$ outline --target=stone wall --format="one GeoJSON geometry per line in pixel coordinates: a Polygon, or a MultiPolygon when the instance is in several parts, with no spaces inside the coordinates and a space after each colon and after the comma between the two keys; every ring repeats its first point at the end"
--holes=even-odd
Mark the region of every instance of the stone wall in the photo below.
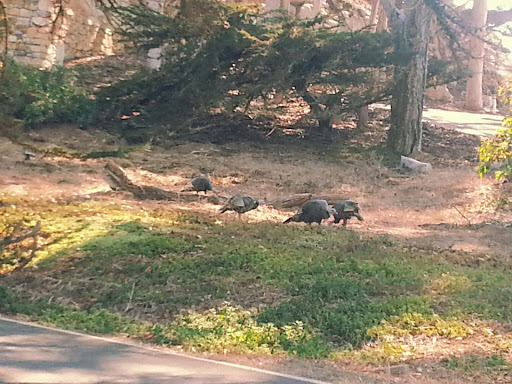
{"type": "Polygon", "coordinates": [[[4,0],[9,24],[8,48],[10,56],[20,63],[46,68],[62,64],[64,60],[98,54],[112,54],[114,50],[112,31],[103,13],[98,10],[93,0],[62,0],[62,8],[56,0],[4,0]]]}
{"type": "MultiPolygon", "coordinates": [[[[8,17],[9,25],[8,47],[9,53],[18,62],[43,68],[49,68],[55,65],[61,65],[66,60],[100,54],[109,55],[120,49],[115,43],[115,37],[106,17],[97,7],[95,0],[3,0],[8,17]]],[[[300,18],[313,17],[320,13],[324,13],[327,6],[327,0],[266,0],[266,10],[286,9],[293,15],[300,18]]],[[[354,30],[364,27],[368,23],[369,13],[365,10],[353,9],[349,11],[344,10],[340,16],[345,19],[347,29],[354,30]]],[[[160,68],[164,47],[152,49],[148,54],[147,63],[149,68],[156,69],[160,68]]],[[[165,10],[166,0],[143,0],[150,9],[160,12],[165,10]]],[[[228,2],[259,3],[261,0],[223,0],[228,2]]],[[[117,0],[119,4],[131,4],[133,0],[117,0]]]]}

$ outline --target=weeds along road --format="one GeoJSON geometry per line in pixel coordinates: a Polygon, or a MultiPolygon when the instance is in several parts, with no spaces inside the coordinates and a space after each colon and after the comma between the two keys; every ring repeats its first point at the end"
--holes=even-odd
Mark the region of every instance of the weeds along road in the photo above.
{"type": "Polygon", "coordinates": [[[17,383],[122,383],[153,384],[167,383],[178,384],[240,384],[244,383],[265,384],[291,384],[324,383],[319,381],[284,375],[256,369],[175,354],[146,347],[128,344],[67,331],[62,331],[6,319],[0,316],[0,382],[17,383]]]}

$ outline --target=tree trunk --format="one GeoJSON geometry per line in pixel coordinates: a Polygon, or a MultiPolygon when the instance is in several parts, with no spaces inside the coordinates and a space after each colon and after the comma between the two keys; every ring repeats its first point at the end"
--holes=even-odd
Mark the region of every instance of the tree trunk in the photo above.
{"type": "Polygon", "coordinates": [[[367,105],[362,107],[361,107],[358,112],[357,128],[360,129],[364,129],[368,127],[369,119],[369,109],[367,105]]]}
{"type": "Polygon", "coordinates": [[[331,118],[326,118],[324,119],[318,119],[318,124],[319,132],[322,133],[326,133],[332,130],[331,118]]]}
{"type": "Polygon", "coordinates": [[[475,30],[475,35],[470,37],[470,44],[471,58],[469,64],[469,68],[472,73],[472,77],[468,79],[466,91],[466,109],[475,111],[483,109],[482,91],[483,71],[485,48],[483,38],[487,21],[487,0],[474,0],[474,2],[471,14],[471,25],[475,30]]]}
{"type": "Polygon", "coordinates": [[[388,136],[388,145],[404,156],[416,151],[421,151],[422,125],[422,115],[427,73],[427,59],[430,25],[434,12],[424,4],[417,5],[417,0],[407,0],[404,8],[411,10],[406,14],[396,15],[394,19],[390,17],[390,24],[395,36],[395,49],[398,55],[406,60],[403,66],[396,68],[395,73],[396,84],[392,94],[391,109],[391,125],[388,136]]]}

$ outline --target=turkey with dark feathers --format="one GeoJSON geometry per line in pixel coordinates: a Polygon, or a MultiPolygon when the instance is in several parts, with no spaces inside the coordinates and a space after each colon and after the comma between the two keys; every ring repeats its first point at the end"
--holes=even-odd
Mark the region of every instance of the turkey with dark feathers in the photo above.
{"type": "Polygon", "coordinates": [[[252,197],[248,195],[238,194],[239,195],[232,196],[227,202],[219,211],[221,213],[228,211],[234,211],[238,213],[240,219],[241,214],[245,213],[251,210],[255,209],[259,206],[260,202],[256,200],[252,197]]]}
{"type": "Polygon", "coordinates": [[[335,213],[334,209],[329,207],[327,201],[323,200],[310,200],[303,204],[297,213],[293,216],[285,221],[283,223],[298,222],[304,222],[310,224],[315,223],[321,224],[322,220],[329,218],[331,214],[335,213]]]}
{"type": "Polygon", "coordinates": [[[28,151],[27,149],[23,149],[22,153],[24,156],[24,161],[26,161],[31,160],[31,159],[36,157],[36,155],[32,152],[28,151]]]}
{"type": "Polygon", "coordinates": [[[335,220],[334,223],[338,223],[343,219],[343,227],[346,227],[347,221],[353,217],[356,217],[360,221],[364,221],[363,217],[360,215],[359,210],[358,203],[350,200],[346,200],[336,204],[333,207],[336,212],[334,215],[335,220]]]}
{"type": "Polygon", "coordinates": [[[206,196],[208,190],[209,191],[213,191],[212,184],[210,180],[210,179],[204,176],[199,176],[191,181],[191,183],[181,191],[196,191],[199,195],[199,192],[204,192],[206,196]]]}

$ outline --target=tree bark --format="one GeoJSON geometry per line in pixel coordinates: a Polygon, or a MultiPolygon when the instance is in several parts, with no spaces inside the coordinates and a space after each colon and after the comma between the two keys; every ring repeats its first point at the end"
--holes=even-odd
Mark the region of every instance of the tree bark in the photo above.
{"type": "Polygon", "coordinates": [[[331,131],[332,130],[332,126],[331,119],[329,118],[325,119],[318,119],[318,132],[324,134],[331,131]]]}
{"type": "Polygon", "coordinates": [[[369,119],[369,107],[366,105],[359,109],[358,113],[357,128],[360,129],[364,129],[368,127],[369,119]]]}
{"type": "Polygon", "coordinates": [[[404,3],[407,14],[396,8],[391,0],[383,0],[382,3],[387,15],[392,31],[395,35],[395,49],[398,56],[404,58],[404,65],[396,68],[395,73],[396,84],[392,94],[391,109],[391,124],[388,136],[388,146],[393,148],[398,152],[404,155],[408,155],[414,152],[421,151],[422,127],[422,115],[427,73],[427,60],[430,26],[433,15],[433,11],[424,4],[418,4],[416,0],[408,0],[404,3]]]}
{"type": "Polygon", "coordinates": [[[474,0],[474,2],[471,14],[471,25],[475,30],[475,35],[470,37],[470,44],[471,58],[469,62],[469,68],[472,73],[472,77],[468,79],[466,91],[466,109],[475,111],[483,109],[482,90],[483,70],[485,51],[485,46],[483,38],[487,21],[487,0],[474,0]]]}

